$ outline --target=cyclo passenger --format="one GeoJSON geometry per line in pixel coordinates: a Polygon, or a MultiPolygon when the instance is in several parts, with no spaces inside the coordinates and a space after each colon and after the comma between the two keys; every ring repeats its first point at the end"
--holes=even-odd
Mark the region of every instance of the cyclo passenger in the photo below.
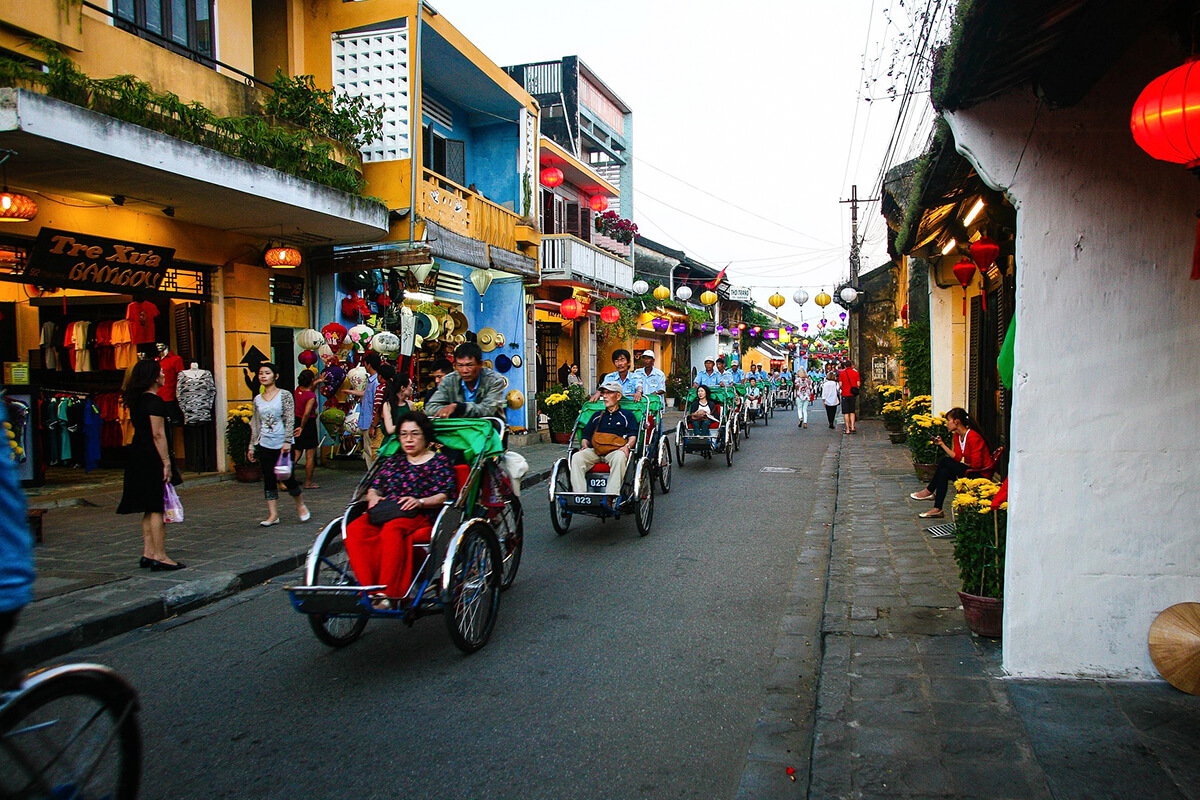
{"type": "Polygon", "coordinates": [[[606,494],[619,495],[631,452],[637,441],[639,424],[633,413],[620,407],[624,389],[619,381],[606,380],[598,390],[606,408],[594,414],[581,432],[581,449],[571,456],[570,469],[573,492],[578,493],[587,493],[587,471],[602,461],[608,464],[609,470],[606,486],[606,494]]]}
{"type": "Polygon", "coordinates": [[[710,430],[710,422],[720,422],[720,404],[709,397],[709,387],[702,385],[697,388],[697,395],[688,408],[688,421],[689,427],[694,435],[712,436],[714,432],[710,430]]]}
{"type": "Polygon", "coordinates": [[[750,377],[746,398],[751,409],[757,411],[761,410],[762,391],[756,378],[750,377]]]}
{"type": "Polygon", "coordinates": [[[477,343],[467,342],[456,346],[454,353],[454,373],[444,377],[426,404],[425,411],[431,417],[441,419],[453,417],[504,417],[506,381],[490,368],[483,367],[483,352],[477,343]]]}

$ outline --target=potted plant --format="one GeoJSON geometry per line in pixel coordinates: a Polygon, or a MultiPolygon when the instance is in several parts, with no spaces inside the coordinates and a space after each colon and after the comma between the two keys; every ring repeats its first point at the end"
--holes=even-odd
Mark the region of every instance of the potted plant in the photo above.
{"type": "Polygon", "coordinates": [[[253,414],[253,406],[247,402],[230,409],[227,415],[226,440],[229,458],[233,462],[237,481],[243,482],[257,482],[261,476],[259,468],[249,460],[248,453],[251,436],[250,420],[253,414]]]}
{"type": "Polygon", "coordinates": [[[955,482],[955,498],[953,502],[955,538],[954,556],[959,568],[961,589],[958,593],[968,627],[978,635],[996,638],[1001,636],[1002,626],[1006,522],[1008,503],[1003,501],[993,510],[993,501],[1001,486],[988,479],[963,478],[955,482]]]}
{"type": "Polygon", "coordinates": [[[903,400],[897,399],[885,403],[882,409],[882,414],[892,443],[897,444],[903,443],[906,439],[905,424],[907,419],[903,400]]]}
{"type": "Polygon", "coordinates": [[[557,384],[548,389],[535,395],[538,407],[548,415],[552,441],[562,444],[569,443],[574,426],[587,395],[583,388],[577,385],[567,387],[557,384]]]}
{"type": "Polygon", "coordinates": [[[943,417],[918,412],[910,417],[906,426],[907,442],[910,448],[917,477],[926,482],[932,480],[939,459],[942,454],[941,448],[933,441],[939,437],[944,441],[949,439],[949,432],[943,417]]]}
{"type": "Polygon", "coordinates": [[[670,399],[678,408],[682,409],[689,391],[691,383],[690,373],[685,371],[677,371],[668,376],[667,381],[667,393],[670,399]]]}

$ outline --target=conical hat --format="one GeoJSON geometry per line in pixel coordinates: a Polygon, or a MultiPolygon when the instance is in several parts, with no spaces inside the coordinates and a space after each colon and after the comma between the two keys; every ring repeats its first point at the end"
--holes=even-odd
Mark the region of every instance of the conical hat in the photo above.
{"type": "Polygon", "coordinates": [[[1160,673],[1171,685],[1180,690],[1193,695],[1200,695],[1200,602],[1182,602],[1174,605],[1161,612],[1152,624],[1149,633],[1149,651],[1153,662],[1160,673]]]}

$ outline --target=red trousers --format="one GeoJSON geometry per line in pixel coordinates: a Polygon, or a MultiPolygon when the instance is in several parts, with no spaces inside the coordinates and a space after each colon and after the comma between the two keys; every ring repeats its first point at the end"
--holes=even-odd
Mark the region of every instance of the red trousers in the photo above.
{"type": "Polygon", "coordinates": [[[432,528],[430,522],[424,515],[391,520],[381,526],[371,525],[365,512],[347,526],[345,546],[352,567],[360,585],[385,584],[385,593],[388,597],[399,598],[405,595],[413,579],[414,545],[431,542],[432,528]]]}

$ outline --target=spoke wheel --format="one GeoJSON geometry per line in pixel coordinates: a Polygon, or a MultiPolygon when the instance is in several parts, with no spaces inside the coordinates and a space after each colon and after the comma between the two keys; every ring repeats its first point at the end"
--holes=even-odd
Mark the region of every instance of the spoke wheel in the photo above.
{"type": "MultiPolygon", "coordinates": [[[[572,513],[561,508],[557,499],[550,501],[550,513],[552,525],[558,535],[565,535],[569,529],[573,515],[572,513]]],[[[570,478],[565,460],[558,469],[554,477],[555,494],[571,493],[570,478]]]]}
{"type": "Polygon", "coordinates": [[[685,434],[684,423],[681,422],[677,427],[676,434],[676,452],[678,465],[682,467],[684,464],[686,451],[685,450],[685,434]]]}
{"type": "Polygon", "coordinates": [[[669,493],[672,481],[672,461],[670,444],[665,435],[660,444],[658,462],[658,476],[660,488],[664,494],[669,493]]]}
{"type": "Polygon", "coordinates": [[[523,510],[519,498],[511,497],[507,501],[497,520],[504,533],[501,548],[503,563],[501,590],[507,590],[515,579],[520,563],[523,550],[523,510]]]}
{"type": "Polygon", "coordinates": [[[137,699],[118,677],[91,670],[54,676],[16,696],[0,713],[0,796],[7,798],[110,798],[117,800],[132,800],[137,796],[141,771],[142,748],[137,716],[137,699]]]}
{"type": "Polygon", "coordinates": [[[500,556],[499,545],[490,527],[485,523],[476,523],[466,530],[452,561],[444,614],[449,635],[456,646],[465,653],[475,652],[486,644],[494,626],[500,599],[500,556]]]}
{"type": "Polygon", "coordinates": [[[642,494],[639,498],[636,513],[636,523],[639,536],[644,537],[650,532],[654,513],[654,498],[653,483],[647,475],[643,481],[642,494]]]}
{"type": "Polygon", "coordinates": [[[733,462],[733,449],[732,442],[727,442],[725,449],[725,455],[727,463],[727,466],[731,467],[733,462]]]}
{"type": "MultiPolygon", "coordinates": [[[[340,534],[336,529],[329,532],[321,546],[316,565],[313,584],[323,586],[356,586],[360,583],[355,577],[340,534]]],[[[308,621],[318,639],[328,646],[341,647],[351,644],[360,637],[369,620],[369,615],[353,616],[329,616],[318,614],[309,614],[308,621]]]]}

